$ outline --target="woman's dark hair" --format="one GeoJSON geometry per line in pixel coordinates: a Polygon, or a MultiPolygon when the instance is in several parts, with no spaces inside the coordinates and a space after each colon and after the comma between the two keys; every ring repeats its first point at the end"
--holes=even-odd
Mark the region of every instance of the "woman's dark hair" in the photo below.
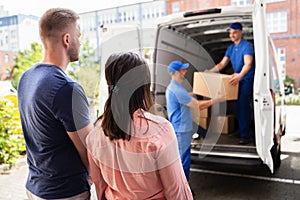
{"type": "Polygon", "coordinates": [[[126,52],[128,53],[113,54],[109,57],[105,65],[105,75],[108,87],[108,98],[105,104],[103,115],[96,120],[102,119],[102,123],[101,125],[105,135],[109,137],[112,140],[119,139],[130,140],[131,131],[130,129],[133,117],[133,113],[139,109],[142,109],[148,112],[153,103],[153,99],[150,90],[150,82],[151,80],[149,68],[147,64],[138,54],[130,52],[126,52]]]}

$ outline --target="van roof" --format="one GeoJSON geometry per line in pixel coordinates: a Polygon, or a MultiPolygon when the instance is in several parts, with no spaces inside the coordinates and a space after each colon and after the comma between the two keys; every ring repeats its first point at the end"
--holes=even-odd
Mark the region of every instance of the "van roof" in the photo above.
{"type": "Polygon", "coordinates": [[[253,9],[254,11],[254,7],[253,5],[250,5],[246,6],[226,6],[215,8],[211,8],[196,10],[177,13],[169,15],[166,16],[157,20],[157,25],[160,26],[166,26],[172,24],[183,23],[181,22],[191,21],[199,19],[204,19],[208,17],[211,18],[231,15],[252,15],[253,9]],[[188,13],[194,13],[199,13],[191,16],[184,16],[188,13]],[[214,10],[216,11],[214,13],[213,9],[214,10]]]}

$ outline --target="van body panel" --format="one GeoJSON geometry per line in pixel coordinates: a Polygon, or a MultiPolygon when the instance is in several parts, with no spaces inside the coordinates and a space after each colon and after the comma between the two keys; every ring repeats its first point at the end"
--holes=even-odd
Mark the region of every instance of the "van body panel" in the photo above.
{"type": "Polygon", "coordinates": [[[267,164],[273,174],[273,162],[272,157],[270,151],[273,144],[274,124],[273,120],[269,120],[274,118],[274,107],[272,97],[270,91],[271,87],[270,83],[271,77],[271,71],[269,67],[269,59],[265,59],[269,57],[268,40],[266,28],[265,17],[265,6],[262,4],[254,3],[255,8],[253,14],[253,27],[255,54],[256,67],[253,90],[254,96],[254,105],[255,127],[255,135],[257,152],[260,157],[265,164],[267,164]]]}
{"type": "MultiPolygon", "coordinates": [[[[155,77],[159,84],[155,83],[154,90],[155,102],[165,107],[164,93],[170,79],[170,76],[167,71],[167,66],[171,61],[176,60],[190,63],[190,67],[187,73],[186,81],[183,85],[190,92],[193,84],[192,76],[195,71],[203,71],[212,67],[222,59],[228,46],[232,43],[228,35],[227,29],[232,22],[241,22],[243,25],[243,37],[254,45],[255,53],[255,76],[253,88],[253,99],[255,131],[255,144],[245,147],[246,151],[240,151],[235,143],[220,144],[217,142],[213,148],[214,141],[208,141],[204,140],[201,144],[193,143],[194,147],[191,152],[195,156],[199,158],[209,157],[213,156],[216,160],[218,156],[225,158],[247,158],[252,159],[259,158],[263,163],[267,165],[272,173],[274,172],[274,164],[271,149],[280,138],[275,139],[274,135],[276,127],[276,133],[280,133],[283,125],[285,128],[285,117],[282,116],[284,109],[281,105],[285,105],[283,101],[275,108],[274,99],[271,92],[274,91],[273,72],[279,70],[277,60],[272,64],[269,60],[271,53],[276,54],[276,49],[269,48],[269,36],[265,27],[265,5],[263,1],[256,1],[252,6],[234,7],[222,7],[221,12],[217,13],[203,14],[185,18],[182,14],[171,15],[162,20],[158,25],[157,38],[155,46],[154,59],[154,71],[155,77]],[[277,108],[278,112],[274,112],[277,108]]],[[[227,69],[220,73],[226,73],[231,74],[230,69],[227,69]]],[[[282,80],[279,78],[280,92],[282,89],[282,80]]],[[[208,127],[207,134],[213,134],[208,127]]],[[[213,135],[220,138],[227,136],[213,135]]],[[[214,126],[217,125],[213,123],[210,125],[214,126]]],[[[212,111],[211,115],[215,115],[212,111]]],[[[277,58],[275,54],[275,61],[277,58]]]]}
{"type": "Polygon", "coordinates": [[[122,26],[115,26],[101,27],[100,34],[100,38],[102,39],[101,44],[100,52],[101,58],[100,84],[99,97],[99,115],[103,115],[102,114],[104,110],[104,106],[108,96],[108,88],[105,77],[105,63],[110,55],[114,53],[117,53],[130,51],[142,54],[140,31],[139,27],[136,25],[124,25],[122,26]]]}

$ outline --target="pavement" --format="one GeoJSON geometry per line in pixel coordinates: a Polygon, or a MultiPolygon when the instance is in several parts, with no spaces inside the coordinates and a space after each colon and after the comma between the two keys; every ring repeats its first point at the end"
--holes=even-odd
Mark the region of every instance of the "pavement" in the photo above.
{"type": "MultiPolygon", "coordinates": [[[[21,157],[23,158],[18,159],[15,166],[10,169],[7,165],[0,165],[0,200],[28,200],[26,193],[25,185],[28,173],[28,166],[26,161],[26,157],[21,157]]],[[[91,195],[91,200],[97,200],[94,186],[92,186],[91,191],[92,197],[91,195]]]]}
{"type": "Polygon", "coordinates": [[[28,200],[27,195],[26,197],[25,182],[27,177],[28,171],[28,169],[26,161],[26,157],[25,157],[18,159],[18,160],[15,166],[10,169],[9,169],[7,165],[1,165],[0,168],[0,200],[28,200]]]}
{"type": "MultiPolygon", "coordinates": [[[[26,193],[25,184],[28,173],[28,168],[26,160],[26,157],[21,157],[23,158],[18,159],[15,166],[11,169],[9,169],[8,165],[0,165],[0,200],[28,200],[26,193]]],[[[300,106],[287,106],[287,135],[282,138],[282,151],[288,152],[296,149],[300,153],[299,136],[300,132],[298,123],[298,117],[297,117],[300,112],[300,106]]],[[[92,185],[91,193],[92,195],[91,200],[96,200],[95,188],[92,185]]]]}

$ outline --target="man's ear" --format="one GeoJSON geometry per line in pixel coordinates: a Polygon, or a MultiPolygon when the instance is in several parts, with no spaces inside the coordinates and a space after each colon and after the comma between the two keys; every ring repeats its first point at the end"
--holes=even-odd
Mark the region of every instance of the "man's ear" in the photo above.
{"type": "Polygon", "coordinates": [[[67,46],[68,47],[69,47],[70,41],[70,35],[71,34],[67,33],[63,35],[63,44],[67,46]]]}

